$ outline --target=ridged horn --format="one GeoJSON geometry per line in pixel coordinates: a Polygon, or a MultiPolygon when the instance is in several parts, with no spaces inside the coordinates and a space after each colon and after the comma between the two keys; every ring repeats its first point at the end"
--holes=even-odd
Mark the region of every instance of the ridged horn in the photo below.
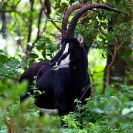
{"type": "Polygon", "coordinates": [[[75,4],[71,6],[66,10],[66,11],[63,18],[62,25],[62,38],[66,38],[67,32],[67,26],[68,20],[70,15],[74,10],[82,8],[82,7],[86,5],[80,4],[75,4]]]}
{"type": "Polygon", "coordinates": [[[70,39],[74,38],[74,31],[79,18],[83,15],[81,14],[83,14],[88,10],[90,10],[94,8],[99,8],[113,11],[124,14],[127,14],[114,8],[112,8],[108,6],[100,4],[89,4],[83,7],[78,11],[77,12],[73,18],[68,28],[67,33],[67,38],[70,39]]]}

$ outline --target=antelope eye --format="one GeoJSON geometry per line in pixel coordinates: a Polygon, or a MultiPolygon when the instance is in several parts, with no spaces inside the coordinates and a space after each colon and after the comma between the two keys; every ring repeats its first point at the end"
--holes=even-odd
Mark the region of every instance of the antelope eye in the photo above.
{"type": "Polygon", "coordinates": [[[69,47],[73,47],[73,44],[71,43],[70,42],[69,47]]]}

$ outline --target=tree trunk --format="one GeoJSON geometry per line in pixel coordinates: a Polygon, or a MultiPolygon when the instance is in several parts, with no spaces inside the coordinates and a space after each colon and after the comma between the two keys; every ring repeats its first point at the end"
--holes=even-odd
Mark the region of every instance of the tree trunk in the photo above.
{"type": "MultiPolygon", "coordinates": [[[[107,79],[108,78],[109,85],[112,84],[113,84],[114,87],[118,89],[120,84],[120,83],[124,83],[126,75],[127,69],[129,70],[128,65],[131,60],[130,58],[122,58],[123,53],[126,51],[132,49],[128,46],[123,47],[116,51],[115,59],[112,64],[110,68],[110,70],[108,70],[108,66],[109,66],[112,60],[112,58],[114,54],[114,44],[113,46],[112,44],[108,46],[109,51],[107,57],[107,61],[104,73],[104,86],[103,93],[106,91],[104,90],[110,86],[107,86],[106,87],[107,79]],[[109,71],[109,76],[107,76],[107,71],[109,71]]],[[[113,24],[117,24],[119,26],[121,23],[126,22],[130,25],[128,26],[131,27],[131,17],[129,18],[128,16],[128,20],[125,16],[125,20],[119,18],[119,16],[116,17],[118,18],[112,17],[110,22],[109,20],[108,23],[108,32],[113,31],[113,24]]],[[[131,41],[131,36],[129,36],[128,35],[127,40],[126,39],[124,40],[129,42],[130,45],[131,41]]],[[[123,43],[125,42],[122,42],[117,39],[119,41],[117,42],[119,45],[123,43]]],[[[118,2],[117,0],[116,2],[118,2]]],[[[114,39],[115,41],[115,38],[114,39]]]]}
{"type": "Polygon", "coordinates": [[[3,12],[1,14],[2,23],[2,27],[1,30],[3,38],[6,39],[6,14],[7,13],[3,12]]]}

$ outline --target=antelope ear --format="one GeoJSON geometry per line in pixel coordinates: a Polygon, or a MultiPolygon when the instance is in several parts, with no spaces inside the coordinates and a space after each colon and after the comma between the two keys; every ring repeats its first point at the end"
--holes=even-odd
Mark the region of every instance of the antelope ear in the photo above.
{"type": "Polygon", "coordinates": [[[85,46],[84,45],[84,40],[81,34],[79,34],[77,38],[78,42],[79,42],[81,47],[85,46]]]}
{"type": "Polygon", "coordinates": [[[49,34],[56,39],[58,44],[60,44],[62,39],[62,36],[59,34],[49,34]]]}
{"type": "Polygon", "coordinates": [[[49,34],[57,40],[56,44],[59,44],[60,46],[60,50],[62,46],[61,42],[62,38],[63,37],[59,34],[49,34]]]}

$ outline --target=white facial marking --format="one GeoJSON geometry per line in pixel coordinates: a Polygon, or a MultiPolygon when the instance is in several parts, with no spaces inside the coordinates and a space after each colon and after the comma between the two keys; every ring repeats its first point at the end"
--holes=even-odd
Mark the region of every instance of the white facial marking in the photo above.
{"type": "MultiPolygon", "coordinates": [[[[52,70],[56,71],[60,68],[64,68],[69,67],[70,59],[70,54],[68,54],[66,58],[62,60],[61,61],[59,65],[58,66],[58,62],[56,62],[56,63],[52,68],[52,70]]],[[[64,51],[62,55],[67,53],[69,48],[69,43],[67,43],[64,51]]]]}
{"type": "Polygon", "coordinates": [[[67,56],[64,60],[61,61],[59,65],[57,65],[58,63],[56,61],[56,64],[53,68],[52,66],[52,70],[56,71],[60,68],[62,68],[71,67],[69,66],[70,60],[70,54],[68,55],[67,56]]]}
{"type": "Polygon", "coordinates": [[[60,50],[62,48],[62,44],[60,42],[60,50]]]}
{"type": "Polygon", "coordinates": [[[67,57],[63,60],[61,62],[59,68],[62,68],[69,67],[70,59],[70,55],[71,54],[67,55],[67,57]]]}
{"type": "Polygon", "coordinates": [[[64,54],[68,52],[69,44],[70,43],[67,43],[65,49],[63,53],[64,54]]]}

